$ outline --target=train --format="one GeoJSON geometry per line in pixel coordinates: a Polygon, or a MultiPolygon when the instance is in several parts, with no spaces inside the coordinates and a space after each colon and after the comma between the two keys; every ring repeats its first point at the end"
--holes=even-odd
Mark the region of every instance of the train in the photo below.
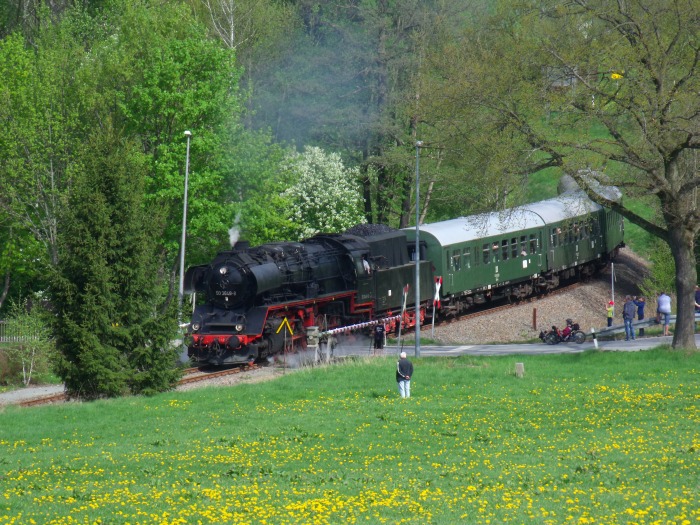
{"type": "MultiPolygon", "coordinates": [[[[233,365],[273,359],[283,353],[303,351],[325,334],[342,334],[351,330],[367,330],[381,322],[388,332],[414,329],[417,324],[456,317],[470,309],[504,301],[517,301],[546,293],[573,279],[586,279],[609,264],[624,245],[624,222],[621,215],[592,201],[581,189],[572,189],[552,198],[504,210],[398,229],[377,225],[360,225],[342,233],[316,235],[300,242],[275,242],[253,247],[243,241],[220,253],[210,263],[187,268],[184,291],[197,297],[185,338],[189,359],[199,365],[233,365]],[[419,308],[415,304],[416,271],[419,285],[419,308]]],[[[617,188],[605,187],[608,199],[620,198],[617,188]]]]}

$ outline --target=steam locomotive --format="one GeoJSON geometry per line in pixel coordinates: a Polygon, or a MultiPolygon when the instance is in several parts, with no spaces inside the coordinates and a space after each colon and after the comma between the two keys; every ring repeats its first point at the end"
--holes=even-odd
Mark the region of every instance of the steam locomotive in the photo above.
{"type": "Polygon", "coordinates": [[[515,301],[552,290],[565,280],[584,278],[605,267],[623,245],[624,229],[622,216],[591,201],[581,190],[565,192],[558,197],[502,211],[421,225],[419,229],[418,260],[416,264],[416,229],[393,230],[387,227],[358,226],[342,234],[321,234],[300,242],[271,243],[253,247],[240,242],[229,251],[220,252],[211,263],[189,268],[185,276],[185,291],[205,297],[203,303],[195,306],[186,337],[189,357],[196,363],[217,365],[246,363],[273,357],[283,352],[303,350],[316,336],[383,322],[387,330],[410,329],[433,314],[438,318],[457,316],[473,307],[502,299],[515,301]],[[415,294],[407,291],[415,284],[415,270],[419,271],[420,307],[416,316],[415,294]]]}

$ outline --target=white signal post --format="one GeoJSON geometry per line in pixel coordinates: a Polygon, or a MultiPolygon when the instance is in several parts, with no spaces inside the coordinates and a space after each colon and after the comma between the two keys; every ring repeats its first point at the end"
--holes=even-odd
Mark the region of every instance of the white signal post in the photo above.
{"type": "Polygon", "coordinates": [[[416,141],[415,145],[416,149],[415,191],[416,195],[416,214],[415,237],[415,327],[415,358],[420,357],[420,260],[419,231],[420,211],[419,188],[419,167],[420,149],[423,145],[423,141],[416,141]]]}

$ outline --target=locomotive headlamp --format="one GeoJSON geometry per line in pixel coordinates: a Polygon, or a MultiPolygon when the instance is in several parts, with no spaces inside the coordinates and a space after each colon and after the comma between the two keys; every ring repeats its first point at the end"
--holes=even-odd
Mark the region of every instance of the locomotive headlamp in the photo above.
{"type": "Polygon", "coordinates": [[[199,323],[194,323],[190,326],[192,327],[192,331],[195,332],[199,331],[199,330],[201,327],[199,323]]]}
{"type": "Polygon", "coordinates": [[[219,271],[221,275],[227,275],[229,271],[227,267],[224,266],[220,268],[219,271]]]}
{"type": "Polygon", "coordinates": [[[244,328],[244,325],[240,323],[235,325],[235,330],[238,332],[242,332],[244,328]]]}

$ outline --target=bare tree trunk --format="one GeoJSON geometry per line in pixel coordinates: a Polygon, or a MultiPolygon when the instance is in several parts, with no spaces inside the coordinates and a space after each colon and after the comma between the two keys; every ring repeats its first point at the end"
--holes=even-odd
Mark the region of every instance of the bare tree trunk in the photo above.
{"type": "Polygon", "coordinates": [[[420,224],[423,224],[428,211],[429,205],[433,190],[434,184],[434,180],[431,180],[429,183],[424,200],[424,204],[420,214],[420,224]]]}
{"type": "Polygon", "coordinates": [[[9,292],[10,282],[10,270],[9,267],[6,271],[5,276],[3,289],[1,294],[0,295],[0,309],[6,299],[9,292]]]}
{"type": "Polygon", "coordinates": [[[696,349],[695,339],[694,302],[694,294],[697,281],[697,273],[693,247],[694,247],[693,236],[683,225],[669,223],[669,244],[675,263],[676,269],[677,312],[676,323],[672,345],[674,349],[696,349]]]}

